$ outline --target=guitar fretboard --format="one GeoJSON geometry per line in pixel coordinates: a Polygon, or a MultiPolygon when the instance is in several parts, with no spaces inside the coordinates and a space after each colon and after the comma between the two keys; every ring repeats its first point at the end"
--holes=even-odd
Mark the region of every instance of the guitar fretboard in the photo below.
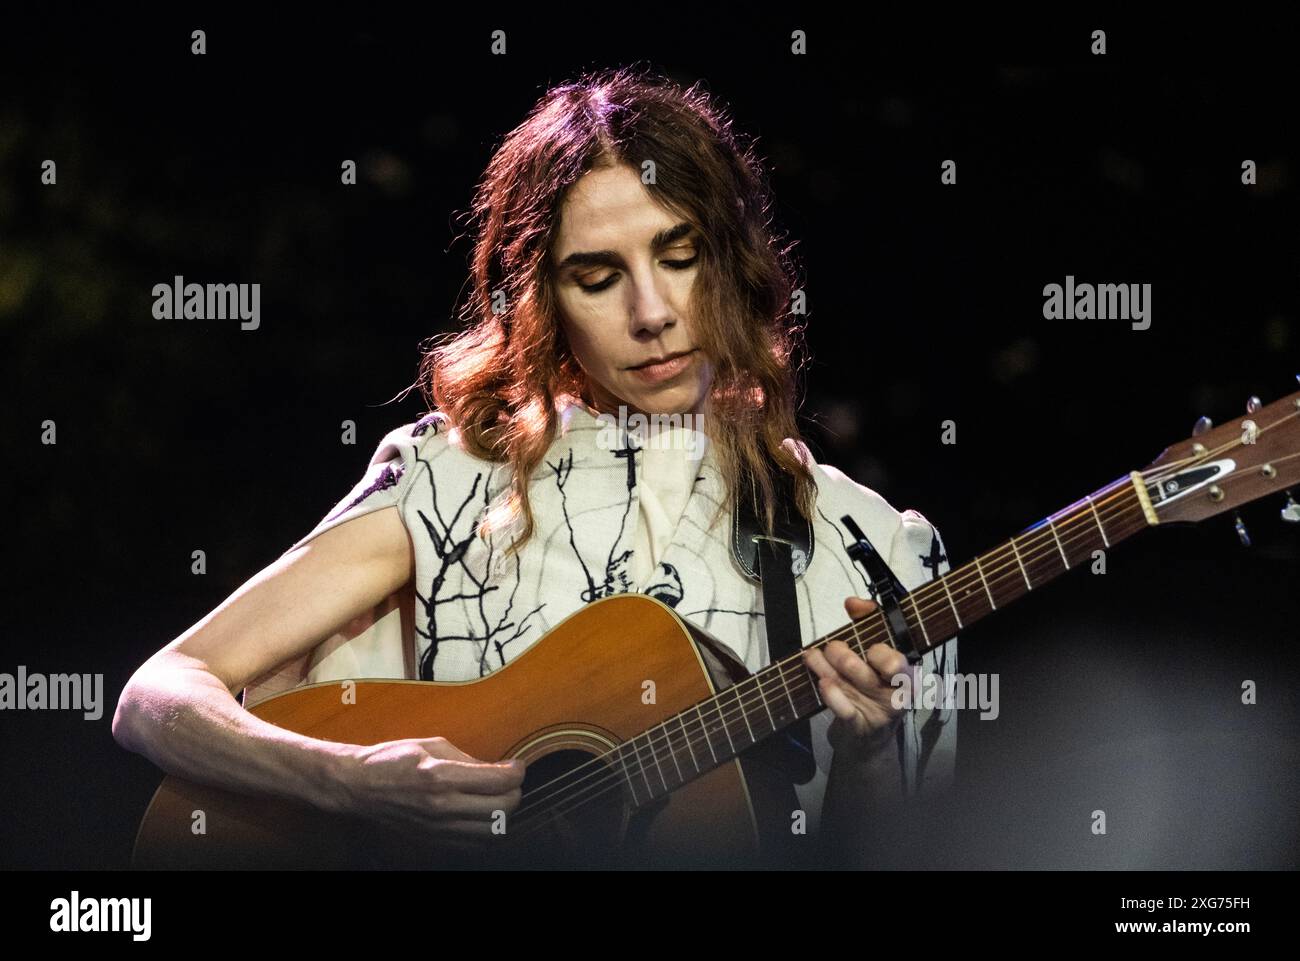
{"type": "MultiPolygon", "coordinates": [[[[1150,525],[1147,490],[1137,474],[1121,478],[1035,524],[991,550],[911,591],[900,603],[916,651],[922,655],[938,647],[965,628],[1068,571],[1092,561],[1096,555],[1150,525]]],[[[798,654],[769,666],[619,746],[607,756],[632,806],[642,806],[667,794],[823,707],[814,677],[798,654]]],[[[882,612],[878,610],[814,642],[817,646],[842,639],[861,656],[870,645],[881,642],[899,646],[882,612]]]]}

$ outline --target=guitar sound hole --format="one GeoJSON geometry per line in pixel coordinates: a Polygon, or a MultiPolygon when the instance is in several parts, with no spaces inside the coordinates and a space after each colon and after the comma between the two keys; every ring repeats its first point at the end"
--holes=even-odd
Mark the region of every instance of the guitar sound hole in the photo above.
{"type": "Polygon", "coordinates": [[[560,750],[530,761],[526,770],[519,813],[527,816],[519,830],[528,832],[520,841],[521,847],[516,866],[548,869],[563,868],[610,868],[619,866],[625,818],[624,796],[610,768],[594,762],[594,755],[578,750],[560,750]]]}

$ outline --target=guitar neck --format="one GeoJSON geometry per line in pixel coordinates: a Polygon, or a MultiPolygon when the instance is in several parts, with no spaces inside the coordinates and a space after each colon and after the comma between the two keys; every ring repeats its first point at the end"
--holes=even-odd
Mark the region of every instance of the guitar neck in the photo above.
{"type": "MultiPolygon", "coordinates": [[[[1143,477],[1134,471],[1031,526],[1000,545],[906,594],[900,604],[915,650],[922,655],[938,647],[965,628],[1068,571],[1093,560],[1097,554],[1157,522],[1143,477]]],[[[610,755],[620,768],[630,800],[637,806],[652,802],[824,707],[813,677],[798,654],[766,668],[619,746],[610,755]]],[[[814,642],[817,647],[841,639],[860,655],[878,641],[899,647],[883,612],[878,610],[814,642]]]]}

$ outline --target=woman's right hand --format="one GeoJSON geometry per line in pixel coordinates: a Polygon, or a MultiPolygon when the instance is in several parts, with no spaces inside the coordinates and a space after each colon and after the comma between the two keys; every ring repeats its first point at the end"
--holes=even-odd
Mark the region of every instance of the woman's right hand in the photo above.
{"type": "Polygon", "coordinates": [[[461,751],[443,737],[401,739],[356,748],[344,783],[344,812],[394,829],[407,836],[458,847],[500,837],[500,829],[494,834],[492,827],[505,816],[505,833],[509,835],[509,816],[519,805],[526,766],[521,760],[483,762],[461,751]]]}

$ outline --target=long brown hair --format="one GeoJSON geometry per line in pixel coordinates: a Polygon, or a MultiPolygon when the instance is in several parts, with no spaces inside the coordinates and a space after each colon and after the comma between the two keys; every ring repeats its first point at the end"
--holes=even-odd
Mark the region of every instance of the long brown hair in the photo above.
{"type": "Polygon", "coordinates": [[[549,90],[495,151],[478,186],[468,220],[474,228],[471,293],[461,310],[464,332],[438,335],[425,343],[419,381],[425,400],[450,418],[470,454],[513,465],[510,495],[485,520],[485,530],[522,515],[523,525],[510,550],[517,550],[535,531],[527,484],[557,432],[556,399],[563,394],[590,401],[589,386],[565,339],[548,262],[566,192],[584,173],[602,165],[655,163],[656,177],[644,186],[658,202],[698,228],[700,260],[691,300],[698,344],[714,368],[707,431],[728,492],[721,510],[733,510],[738,477],[751,476],[767,508],[765,521],[771,533],[773,488],[783,471],[793,480],[794,502],[800,514],[811,519],[817,492],[796,422],[796,380],[803,351],[803,328],[789,307],[796,276],[789,250],[772,231],[770,187],[750,141],[734,130],[724,108],[696,84],[687,89],[662,76],[628,67],[593,72],[549,90]]]}

